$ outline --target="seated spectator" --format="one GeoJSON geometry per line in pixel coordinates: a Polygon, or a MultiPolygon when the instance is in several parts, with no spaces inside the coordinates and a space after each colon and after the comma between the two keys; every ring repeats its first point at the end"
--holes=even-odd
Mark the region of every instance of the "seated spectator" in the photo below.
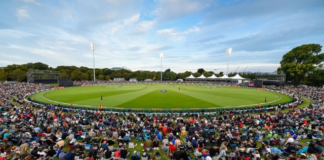
{"type": "Polygon", "coordinates": [[[137,155],[137,150],[136,152],[135,150],[133,155],[132,153],[131,160],[140,160],[140,158],[138,154],[137,155]]]}
{"type": "Polygon", "coordinates": [[[112,153],[109,149],[108,147],[107,147],[104,152],[104,159],[110,159],[112,155],[112,153]]]}
{"type": "Polygon", "coordinates": [[[121,156],[121,152],[119,148],[118,147],[114,153],[114,157],[116,158],[120,158],[121,156]]]}
{"type": "Polygon", "coordinates": [[[124,159],[128,158],[127,157],[128,152],[127,151],[124,146],[123,148],[122,146],[122,149],[120,151],[120,157],[124,159]]]}
{"type": "Polygon", "coordinates": [[[144,152],[141,158],[141,160],[150,160],[150,156],[145,153],[147,152],[144,152]]]}
{"type": "Polygon", "coordinates": [[[157,151],[154,156],[154,160],[162,160],[162,158],[161,154],[157,151]]]}
{"type": "Polygon", "coordinates": [[[172,142],[170,142],[169,145],[169,152],[172,153],[176,150],[176,149],[172,142]]]}

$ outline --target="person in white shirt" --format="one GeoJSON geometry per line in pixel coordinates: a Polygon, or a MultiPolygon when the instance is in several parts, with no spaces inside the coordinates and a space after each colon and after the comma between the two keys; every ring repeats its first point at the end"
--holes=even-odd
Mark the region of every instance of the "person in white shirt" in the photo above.
{"type": "Polygon", "coordinates": [[[194,150],[196,151],[194,153],[195,157],[199,157],[203,155],[202,154],[199,150],[198,148],[194,150]]]}
{"type": "Polygon", "coordinates": [[[293,143],[294,141],[295,140],[291,137],[289,138],[288,139],[285,143],[286,146],[288,143],[293,143]]]}
{"type": "Polygon", "coordinates": [[[260,155],[257,149],[254,154],[253,152],[253,160],[257,160],[257,158],[260,158],[260,155]]]}

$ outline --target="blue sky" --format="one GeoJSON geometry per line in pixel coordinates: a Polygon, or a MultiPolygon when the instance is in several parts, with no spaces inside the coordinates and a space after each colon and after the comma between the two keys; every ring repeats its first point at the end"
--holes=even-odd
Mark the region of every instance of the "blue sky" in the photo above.
{"type": "Polygon", "coordinates": [[[54,67],[61,65],[70,65],[92,67],[92,52],[89,44],[93,42],[97,44],[96,57],[96,67],[103,68],[120,67],[124,66],[132,70],[143,70],[160,71],[160,62],[159,53],[164,52],[163,65],[163,70],[170,67],[174,72],[195,71],[200,67],[210,71],[216,69],[220,71],[226,71],[227,61],[226,48],[232,47],[229,70],[233,71],[239,66],[238,71],[242,71],[248,66],[247,71],[262,71],[266,72],[276,70],[283,55],[295,47],[303,44],[314,43],[324,45],[324,0],[225,0],[221,1],[215,0],[97,0],[93,1],[85,0],[58,0],[52,1],[30,0],[9,0],[0,2],[0,67],[10,64],[22,64],[30,62],[42,62],[54,67]]]}

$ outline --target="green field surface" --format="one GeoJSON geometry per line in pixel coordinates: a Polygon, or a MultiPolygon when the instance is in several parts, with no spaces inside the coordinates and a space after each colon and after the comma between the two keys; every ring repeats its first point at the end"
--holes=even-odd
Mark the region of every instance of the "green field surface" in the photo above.
{"type": "Polygon", "coordinates": [[[39,101],[54,104],[65,104],[73,103],[73,105],[85,105],[97,107],[101,104],[104,108],[107,107],[134,108],[199,108],[239,106],[248,105],[255,105],[259,103],[264,103],[266,97],[268,103],[262,105],[277,104],[287,102],[291,100],[289,96],[278,93],[253,89],[221,86],[209,86],[205,85],[201,86],[193,85],[177,85],[155,84],[151,85],[139,84],[128,84],[126,85],[105,85],[81,87],[73,87],[57,90],[47,91],[32,95],[33,99],[39,101]],[[160,90],[166,90],[166,93],[161,93],[160,90]],[[101,95],[103,98],[101,101],[101,95]]]}

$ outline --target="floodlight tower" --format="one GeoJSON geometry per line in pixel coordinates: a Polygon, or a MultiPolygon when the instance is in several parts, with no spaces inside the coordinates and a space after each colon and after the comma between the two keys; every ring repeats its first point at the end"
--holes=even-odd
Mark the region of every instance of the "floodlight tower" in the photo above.
{"type": "Polygon", "coordinates": [[[96,48],[96,45],[94,43],[90,43],[91,49],[93,52],[93,77],[94,75],[93,79],[94,77],[94,83],[95,81],[95,59],[94,52],[96,48]]]}
{"type": "Polygon", "coordinates": [[[228,54],[228,58],[227,71],[227,75],[228,75],[229,61],[229,55],[231,54],[232,50],[232,48],[228,48],[226,51],[227,56],[228,54]]]}
{"type": "Polygon", "coordinates": [[[161,83],[162,81],[162,60],[164,56],[164,54],[162,53],[160,53],[161,63],[161,83]]]}

